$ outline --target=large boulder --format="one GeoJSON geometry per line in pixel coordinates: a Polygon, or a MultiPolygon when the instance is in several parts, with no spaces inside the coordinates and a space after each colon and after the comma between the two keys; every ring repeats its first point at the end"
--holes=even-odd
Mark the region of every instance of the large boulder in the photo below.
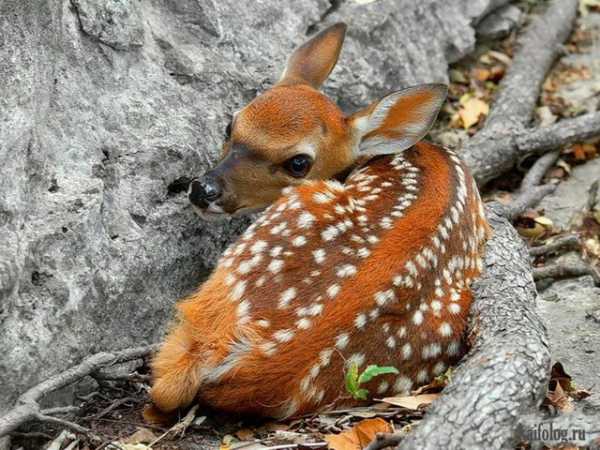
{"type": "Polygon", "coordinates": [[[507,0],[422,1],[405,0],[357,1],[297,0],[293,2],[237,0],[204,1],[190,0],[3,0],[0,4],[0,357],[0,411],[24,389],[91,353],[159,340],[170,320],[173,302],[193,289],[207,275],[224,246],[245,227],[248,219],[216,224],[199,221],[188,205],[185,194],[188,180],[200,174],[216,160],[228,116],[276,80],[290,51],[311,32],[332,21],[343,20],[350,24],[347,45],[326,89],[345,109],[352,110],[389,91],[414,83],[446,80],[447,64],[469,53],[475,44],[474,27],[481,18],[507,0]]]}

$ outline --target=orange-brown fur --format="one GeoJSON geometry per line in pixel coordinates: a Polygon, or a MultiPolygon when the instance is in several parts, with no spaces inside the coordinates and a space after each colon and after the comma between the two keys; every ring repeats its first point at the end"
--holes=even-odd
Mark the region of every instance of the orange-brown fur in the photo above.
{"type": "MultiPolygon", "coordinates": [[[[464,270],[465,283],[459,291],[459,313],[447,312],[451,300],[442,298],[442,311],[437,317],[430,308],[421,326],[411,325],[411,317],[421,300],[430,301],[434,298],[434,279],[443,277],[441,268],[445,257],[440,255],[437,270],[421,269],[418,278],[422,288],[393,287],[397,300],[381,309],[378,317],[362,331],[351,325],[361,311],[368,313],[373,307],[373,294],[390,288],[394,275],[402,274],[404,265],[429,243],[441,221],[455,202],[456,194],[447,188],[456,184],[447,152],[429,144],[421,143],[406,153],[406,158],[422,172],[418,197],[391,229],[380,231],[376,221],[389,212],[385,206],[402,192],[401,178],[395,179],[390,157],[382,157],[365,166],[363,174],[385,177],[393,184],[366,212],[380,243],[370,246],[370,256],[356,264],[357,273],[348,279],[336,277],[335,269],[351,259],[341,251],[345,245],[355,251],[367,245],[352,241],[353,234],[367,238],[353,217],[353,228],[327,245],[320,237],[321,230],[342,219],[330,209],[333,204],[346,205],[365,196],[353,188],[353,174],[326,205],[313,201],[315,192],[331,192],[327,182],[314,182],[297,188],[270,207],[263,217],[275,215],[279,206],[297,200],[301,206],[297,209],[283,211],[267,225],[257,225],[228,250],[212,276],[198,292],[180,304],[180,322],[168,338],[154,365],[157,382],[152,393],[153,403],[162,411],[172,411],[174,405],[184,406],[193,400],[193,385],[200,401],[223,411],[280,417],[304,413],[327,405],[356,403],[344,393],[345,360],[357,353],[364,354],[363,368],[368,364],[393,365],[416,386],[432,379],[434,366],[441,362],[444,368],[458,360],[462,351],[462,338],[471,299],[468,283],[479,274],[479,260],[486,229],[477,192],[467,174],[467,197],[464,216],[446,241],[446,258],[459,254],[469,259],[469,268],[464,270]],[[266,355],[263,347],[277,330],[297,328],[297,308],[309,306],[320,295],[326,297],[327,287],[337,280],[341,287],[334,299],[325,299],[323,312],[313,318],[309,329],[298,329],[291,341],[279,343],[275,355],[266,355]],[[255,270],[234,277],[247,283],[242,298],[250,304],[248,321],[240,324],[236,311],[240,303],[231,299],[233,285],[227,286],[224,280],[227,274],[235,274],[241,263],[252,258],[251,245],[261,240],[269,244],[255,270]],[[331,347],[342,329],[351,334],[347,348],[334,350],[329,365],[320,369],[315,383],[324,393],[319,402],[300,393],[300,384],[318,360],[320,352],[331,347]],[[460,343],[455,352],[425,361],[417,356],[404,360],[400,349],[408,342],[415,356],[430,342],[438,342],[443,348],[460,343]],[[245,340],[248,348],[219,379],[208,382],[203,378],[232,355],[232,345],[245,340]],[[294,254],[284,257],[284,267],[257,287],[258,280],[268,272],[269,250],[279,246],[294,254]],[[396,346],[391,350],[385,344],[384,323],[396,330],[403,325],[408,327],[404,340],[395,334],[396,346]],[[290,308],[278,309],[278,296],[291,285],[299,289],[290,308]],[[306,211],[316,218],[313,228],[306,230],[291,226],[306,211]],[[310,251],[322,247],[328,255],[326,267],[316,264],[310,251]],[[272,235],[271,230],[287,220],[292,231],[289,236],[272,235]],[[291,243],[299,233],[309,242],[298,249],[291,243]],[[452,335],[441,337],[437,331],[444,322],[450,326],[452,335]],[[461,245],[468,236],[477,244],[465,251],[461,245]],[[428,370],[427,378],[416,382],[418,371],[428,370]],[[262,320],[269,320],[268,328],[257,324],[262,320]],[[310,276],[315,269],[322,269],[318,276],[310,276]],[[161,389],[167,382],[170,389],[161,389]]],[[[378,395],[393,394],[395,376],[387,375],[367,386],[374,394],[385,380],[391,387],[378,395]]]]}
{"type": "Polygon", "coordinates": [[[450,151],[419,140],[425,135],[441,106],[446,91],[439,85],[426,85],[395,93],[347,118],[318,89],[336,62],[343,38],[343,27],[337,25],[321,33],[295,52],[280,83],[251,102],[235,116],[220,165],[225,187],[223,209],[227,214],[269,206],[256,222],[225,252],[212,276],[192,295],[178,304],[178,320],[153,362],[152,406],[146,411],[146,419],[156,421],[196,401],[226,412],[287,418],[329,406],[357,404],[344,390],[344,376],[350,362],[364,368],[369,364],[395,366],[400,373],[376,378],[367,385],[372,397],[405,392],[430,380],[459,359],[463,351],[462,338],[471,301],[470,283],[480,273],[482,249],[488,230],[477,188],[463,163],[450,151]],[[283,163],[293,156],[312,151],[315,161],[304,178],[290,177],[283,163]],[[356,166],[343,182],[324,181],[356,166]]]}

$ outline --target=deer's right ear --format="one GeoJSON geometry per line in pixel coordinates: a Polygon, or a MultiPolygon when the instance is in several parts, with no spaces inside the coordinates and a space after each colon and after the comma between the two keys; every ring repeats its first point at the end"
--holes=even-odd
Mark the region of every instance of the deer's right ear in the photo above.
{"type": "Polygon", "coordinates": [[[338,59],[341,50],[345,35],[346,27],[345,23],[337,23],[322,31],[294,51],[289,59],[284,72],[278,84],[282,85],[300,83],[309,85],[318,90],[322,84],[332,71],[338,59]]]}
{"type": "Polygon", "coordinates": [[[424,84],[390,94],[379,101],[349,117],[348,121],[354,133],[358,137],[357,156],[369,156],[398,153],[414,145],[425,136],[433,124],[446,98],[447,92],[447,86],[442,84],[424,84]]]}

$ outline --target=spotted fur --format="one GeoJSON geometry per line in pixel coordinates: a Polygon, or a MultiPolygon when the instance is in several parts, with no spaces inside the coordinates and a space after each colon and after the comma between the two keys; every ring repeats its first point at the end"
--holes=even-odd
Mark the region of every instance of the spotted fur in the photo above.
{"type": "Polygon", "coordinates": [[[421,142],[401,154],[377,157],[351,173],[343,184],[336,181],[313,181],[284,190],[284,195],[269,207],[224,254],[213,274],[196,293],[179,303],[179,322],[170,333],[153,365],[155,381],[152,391],[154,406],[165,413],[197,401],[223,411],[274,417],[290,417],[328,407],[356,404],[344,390],[344,375],[349,362],[363,368],[370,363],[396,367],[400,374],[379,376],[366,386],[372,395],[379,396],[406,393],[442,373],[464,353],[463,337],[472,296],[469,286],[482,270],[482,250],[488,230],[477,188],[464,163],[451,151],[421,142]]]}

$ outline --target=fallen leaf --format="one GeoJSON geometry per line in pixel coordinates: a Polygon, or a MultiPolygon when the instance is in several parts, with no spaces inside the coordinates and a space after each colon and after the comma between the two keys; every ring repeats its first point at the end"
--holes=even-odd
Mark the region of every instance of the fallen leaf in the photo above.
{"type": "Polygon", "coordinates": [[[490,79],[492,75],[491,71],[485,68],[476,67],[472,69],[471,73],[474,78],[480,81],[486,81],[490,79]]]}
{"type": "Polygon", "coordinates": [[[551,380],[549,385],[549,389],[544,400],[544,404],[548,405],[549,404],[556,408],[559,411],[565,413],[571,413],[574,409],[573,401],[566,393],[559,382],[554,381],[556,380],[551,380]]]}
{"type": "Polygon", "coordinates": [[[485,102],[477,98],[470,98],[464,102],[458,112],[465,130],[477,124],[482,116],[486,116],[489,112],[489,105],[485,102]]]}
{"type": "Polygon", "coordinates": [[[512,61],[512,59],[507,55],[503,53],[497,51],[491,50],[492,51],[488,51],[488,55],[492,58],[493,58],[502,63],[506,65],[511,65],[512,61]]]}
{"type": "Polygon", "coordinates": [[[454,83],[464,84],[468,84],[468,80],[467,78],[462,71],[455,69],[451,69],[449,72],[450,81],[454,83]]]}
{"type": "Polygon", "coordinates": [[[553,227],[553,223],[552,220],[547,217],[543,216],[540,216],[533,219],[535,222],[540,224],[545,227],[545,228],[550,229],[553,227]]]}
{"type": "Polygon", "coordinates": [[[548,106],[542,106],[536,109],[536,115],[538,119],[540,127],[545,127],[554,124],[558,118],[552,111],[548,106]]]}
{"type": "Polygon", "coordinates": [[[270,422],[261,427],[261,428],[269,432],[286,431],[290,429],[289,425],[281,423],[275,422],[270,422]]]}
{"type": "Polygon", "coordinates": [[[433,400],[437,399],[440,395],[438,392],[433,394],[424,394],[408,396],[398,397],[388,397],[381,400],[383,402],[413,410],[418,410],[421,405],[429,405],[433,400]]]}
{"type": "Polygon", "coordinates": [[[551,369],[551,373],[550,377],[551,381],[555,381],[561,386],[563,390],[567,391],[571,390],[572,381],[572,377],[565,371],[563,366],[561,362],[556,362],[551,369]]]}
{"type": "Polygon", "coordinates": [[[140,427],[137,431],[122,441],[125,444],[151,443],[157,439],[157,436],[150,430],[146,428],[140,427]]]}
{"type": "Polygon", "coordinates": [[[230,435],[225,435],[222,439],[219,449],[220,450],[230,450],[234,441],[234,437],[230,435]]]}
{"type": "Polygon", "coordinates": [[[570,396],[576,400],[580,400],[584,399],[588,397],[592,394],[592,392],[586,389],[575,389],[569,393],[570,396]]]}
{"type": "Polygon", "coordinates": [[[542,225],[538,223],[534,222],[533,226],[516,226],[516,229],[520,235],[529,238],[533,239],[538,238],[546,233],[546,228],[542,225]]]}
{"type": "Polygon", "coordinates": [[[253,440],[254,438],[254,431],[248,428],[243,428],[239,430],[235,433],[236,437],[242,441],[246,441],[253,440]]]}
{"type": "Polygon", "coordinates": [[[362,420],[355,425],[350,429],[339,434],[329,434],[324,437],[330,449],[335,450],[360,450],[367,446],[376,436],[377,433],[390,433],[394,430],[389,423],[380,418],[362,420]]]}
{"type": "Polygon", "coordinates": [[[439,393],[448,383],[452,375],[452,368],[449,368],[445,373],[440,375],[436,377],[428,384],[420,387],[412,392],[413,395],[427,394],[432,393],[439,393]]]}

